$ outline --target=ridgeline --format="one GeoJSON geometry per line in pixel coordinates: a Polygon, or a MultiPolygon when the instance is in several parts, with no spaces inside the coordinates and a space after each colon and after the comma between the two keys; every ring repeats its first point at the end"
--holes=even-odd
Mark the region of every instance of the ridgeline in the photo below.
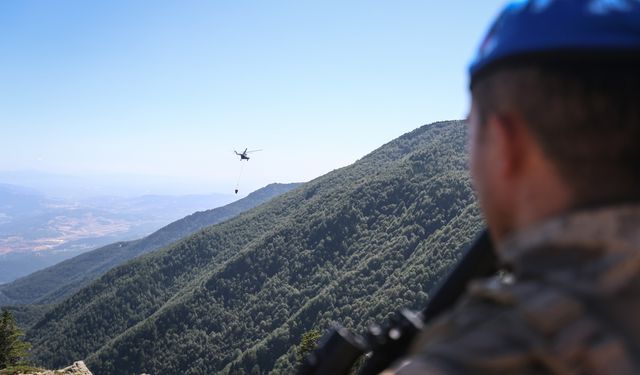
{"type": "Polygon", "coordinates": [[[289,184],[272,184],[260,189],[237,201],[224,206],[191,214],[166,226],[139,240],[117,242],[82,254],[4,285],[0,285],[0,306],[11,306],[22,326],[27,326],[49,309],[49,305],[60,301],[87,285],[114,267],[143,254],[162,248],[205,227],[224,221],[261,204],[300,185],[296,183],[289,184]]]}
{"type": "Polygon", "coordinates": [[[296,348],[305,332],[315,329],[325,330],[333,320],[357,331],[363,330],[369,323],[382,320],[401,307],[419,308],[427,301],[430,291],[483,225],[470,186],[465,148],[466,123],[459,121],[448,121],[424,126],[385,145],[350,166],[332,172],[225,222],[208,227],[161,250],[149,253],[111,270],[52,309],[28,331],[27,339],[33,344],[33,359],[37,364],[52,368],[83,358],[94,374],[236,374],[291,373],[296,365],[296,348]]]}

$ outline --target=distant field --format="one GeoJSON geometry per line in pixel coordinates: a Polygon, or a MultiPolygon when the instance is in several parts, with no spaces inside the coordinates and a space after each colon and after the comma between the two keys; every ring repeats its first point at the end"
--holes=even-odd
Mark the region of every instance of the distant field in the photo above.
{"type": "Polygon", "coordinates": [[[58,215],[43,223],[41,230],[44,234],[33,236],[33,234],[19,235],[6,234],[0,238],[0,254],[7,254],[13,252],[37,252],[54,250],[67,246],[67,250],[89,248],[94,245],[91,240],[107,236],[120,235],[125,235],[136,227],[135,223],[128,220],[100,216],[96,216],[88,211],[77,216],[72,213],[65,215],[58,215]]]}
{"type": "Polygon", "coordinates": [[[207,195],[172,196],[151,195],[129,198],[107,196],[75,200],[54,198],[35,190],[16,185],[0,184],[0,283],[5,283],[89,250],[114,242],[128,240],[144,236],[171,222],[194,212],[214,208],[232,202],[236,197],[221,194],[207,195]]]}

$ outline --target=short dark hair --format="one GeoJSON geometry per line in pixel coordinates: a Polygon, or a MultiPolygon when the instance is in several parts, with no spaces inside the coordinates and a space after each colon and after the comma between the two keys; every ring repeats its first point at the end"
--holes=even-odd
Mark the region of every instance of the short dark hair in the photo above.
{"type": "Polygon", "coordinates": [[[640,200],[640,69],[636,63],[622,63],[616,61],[587,64],[582,60],[571,63],[523,63],[511,66],[503,66],[488,73],[473,83],[472,94],[482,124],[492,112],[516,112],[526,121],[547,157],[554,162],[563,177],[573,191],[576,205],[586,205],[617,201],[640,200]]]}

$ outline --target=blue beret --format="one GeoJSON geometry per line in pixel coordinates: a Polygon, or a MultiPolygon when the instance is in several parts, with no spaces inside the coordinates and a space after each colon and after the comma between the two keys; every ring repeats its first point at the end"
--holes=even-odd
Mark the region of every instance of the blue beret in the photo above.
{"type": "Polygon", "coordinates": [[[494,22],[479,47],[476,55],[469,67],[469,74],[472,84],[477,77],[492,67],[504,62],[517,59],[533,59],[537,56],[544,56],[548,59],[557,56],[578,55],[584,58],[605,54],[617,54],[638,56],[640,52],[640,0],[517,0],[509,3],[494,22]]]}

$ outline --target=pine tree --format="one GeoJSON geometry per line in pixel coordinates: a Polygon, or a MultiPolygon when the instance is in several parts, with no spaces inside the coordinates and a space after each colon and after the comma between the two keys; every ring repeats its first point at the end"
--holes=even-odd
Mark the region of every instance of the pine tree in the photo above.
{"type": "Polygon", "coordinates": [[[22,338],[24,334],[18,327],[10,311],[4,310],[0,317],[0,369],[21,364],[24,364],[26,358],[31,345],[23,341],[22,338]]]}
{"type": "Polygon", "coordinates": [[[315,328],[303,334],[300,345],[297,352],[297,359],[301,364],[305,359],[312,351],[316,349],[318,345],[318,340],[322,337],[322,332],[318,329],[315,328]]]}

